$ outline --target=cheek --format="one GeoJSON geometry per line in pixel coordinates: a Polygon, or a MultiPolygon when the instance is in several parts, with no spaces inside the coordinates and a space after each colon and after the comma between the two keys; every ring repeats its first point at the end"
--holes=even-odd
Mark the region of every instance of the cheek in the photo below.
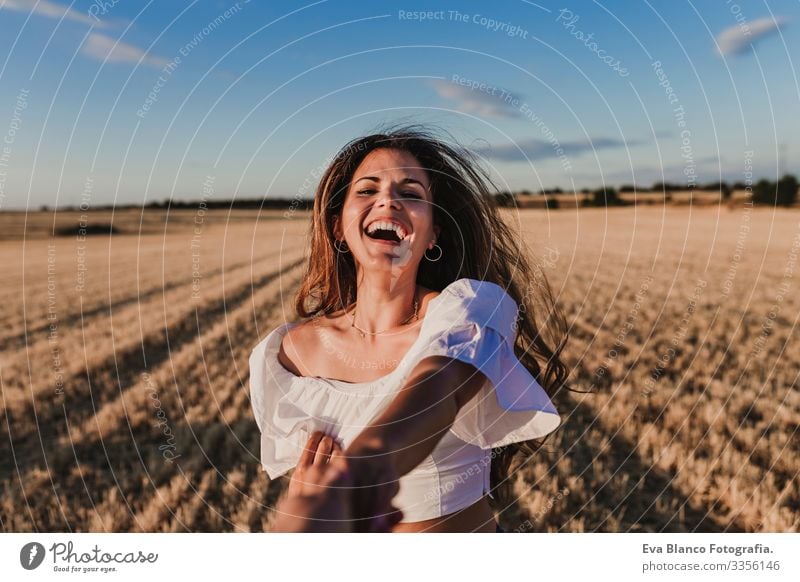
{"type": "Polygon", "coordinates": [[[352,205],[349,205],[344,208],[342,212],[342,224],[343,232],[350,233],[359,233],[360,225],[359,219],[360,215],[359,210],[352,205]]]}
{"type": "Polygon", "coordinates": [[[432,213],[422,210],[412,217],[414,230],[418,234],[428,237],[433,233],[433,218],[432,213]]]}

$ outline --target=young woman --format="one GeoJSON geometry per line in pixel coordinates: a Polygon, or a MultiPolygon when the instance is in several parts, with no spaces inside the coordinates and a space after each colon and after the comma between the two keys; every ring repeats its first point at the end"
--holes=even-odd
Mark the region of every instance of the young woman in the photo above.
{"type": "Polygon", "coordinates": [[[250,357],[252,406],[261,434],[261,462],[272,480],[294,468],[287,495],[298,495],[306,470],[344,454],[354,480],[353,515],[356,531],[380,531],[380,524],[391,523],[394,532],[499,532],[493,513],[509,506],[511,462],[521,453],[534,453],[542,443],[532,441],[553,432],[561,421],[551,399],[566,380],[567,371],[559,356],[567,339],[566,325],[542,271],[530,264],[529,251],[515,238],[494,207],[490,178],[467,150],[447,144],[419,126],[391,129],[351,141],[340,151],[321,178],[314,202],[309,263],[294,306],[302,320],[281,325],[255,346],[250,357]],[[540,329],[537,312],[547,320],[540,329]]]}

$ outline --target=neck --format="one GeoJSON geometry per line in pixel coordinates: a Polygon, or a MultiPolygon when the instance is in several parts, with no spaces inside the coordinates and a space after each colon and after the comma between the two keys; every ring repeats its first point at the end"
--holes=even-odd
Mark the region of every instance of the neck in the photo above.
{"type": "Polygon", "coordinates": [[[349,313],[355,314],[355,324],[362,330],[373,333],[397,327],[404,322],[413,324],[414,303],[416,291],[415,273],[406,272],[398,277],[390,272],[376,272],[366,273],[362,272],[357,283],[357,297],[355,309],[349,313]]]}

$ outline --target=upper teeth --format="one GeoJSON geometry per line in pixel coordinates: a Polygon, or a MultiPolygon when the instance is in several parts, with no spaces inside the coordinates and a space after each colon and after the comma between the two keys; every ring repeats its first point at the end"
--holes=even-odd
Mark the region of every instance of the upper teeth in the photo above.
{"type": "Polygon", "coordinates": [[[401,241],[404,240],[407,235],[405,229],[401,226],[395,223],[387,221],[379,221],[372,222],[367,228],[367,233],[371,234],[377,230],[377,229],[392,230],[396,232],[398,237],[401,241]]]}

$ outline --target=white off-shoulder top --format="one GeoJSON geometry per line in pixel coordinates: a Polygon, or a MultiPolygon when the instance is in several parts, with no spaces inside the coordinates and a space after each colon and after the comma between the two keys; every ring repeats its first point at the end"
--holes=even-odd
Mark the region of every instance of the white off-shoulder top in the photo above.
{"type": "Polygon", "coordinates": [[[394,370],[372,382],[354,383],[321,377],[297,376],[279,364],[278,355],[282,338],[297,322],[281,324],[254,347],[249,360],[251,403],[261,437],[261,464],[273,480],[295,466],[311,433],[319,429],[336,437],[346,449],[358,434],[386,409],[422,358],[436,355],[447,356],[473,365],[488,378],[478,394],[461,408],[449,430],[426,459],[399,480],[399,492],[392,503],[403,511],[403,522],[421,521],[450,514],[474,503],[488,493],[491,449],[512,443],[541,437],[555,430],[561,421],[558,413],[545,391],[514,354],[518,306],[500,285],[463,277],[455,281],[430,301],[417,339],[394,370]]]}

